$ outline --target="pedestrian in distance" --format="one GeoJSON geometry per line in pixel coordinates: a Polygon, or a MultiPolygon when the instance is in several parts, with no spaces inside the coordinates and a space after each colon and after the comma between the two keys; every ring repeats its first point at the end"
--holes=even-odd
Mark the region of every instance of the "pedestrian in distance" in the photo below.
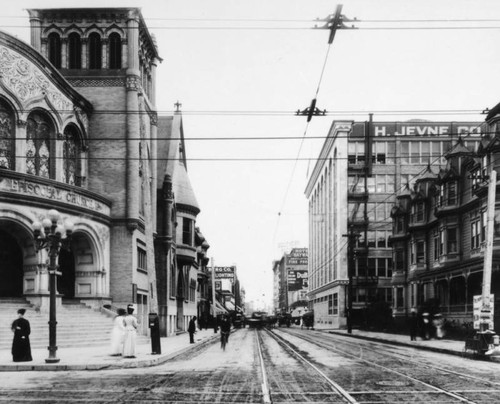
{"type": "Polygon", "coordinates": [[[417,332],[418,328],[418,319],[415,311],[413,311],[411,312],[410,323],[410,335],[411,341],[416,341],[417,332]]]}
{"type": "Polygon", "coordinates": [[[221,346],[225,351],[225,347],[228,342],[229,337],[230,333],[231,325],[229,318],[227,316],[223,316],[221,319],[220,325],[221,335],[221,346]]]}
{"type": "Polygon", "coordinates": [[[127,315],[123,317],[123,323],[125,331],[125,334],[123,346],[123,358],[135,358],[136,338],[138,325],[136,317],[133,315],[134,309],[133,305],[128,305],[127,310],[127,315]]]}
{"type": "Polygon", "coordinates": [[[123,345],[124,341],[125,333],[124,317],[126,313],[125,309],[119,308],[116,316],[113,321],[113,327],[111,335],[111,356],[121,356],[123,352],[123,345]]]}
{"type": "Polygon", "coordinates": [[[431,336],[431,328],[430,315],[427,311],[422,313],[422,318],[421,322],[422,326],[422,339],[425,340],[429,340],[431,336]]]}
{"type": "Polygon", "coordinates": [[[23,317],[26,311],[25,309],[20,309],[17,311],[18,319],[14,320],[12,324],[11,328],[14,333],[12,348],[12,354],[14,362],[19,362],[32,361],[31,349],[30,344],[29,336],[31,332],[30,325],[29,321],[23,317]]]}
{"type": "Polygon", "coordinates": [[[190,321],[188,326],[188,330],[190,341],[190,343],[194,343],[194,335],[196,331],[196,322],[197,318],[195,315],[190,321]]]}

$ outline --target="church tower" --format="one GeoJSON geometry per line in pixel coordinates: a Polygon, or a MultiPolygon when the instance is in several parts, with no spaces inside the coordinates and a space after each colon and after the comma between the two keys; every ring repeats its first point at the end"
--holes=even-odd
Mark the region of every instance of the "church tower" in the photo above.
{"type": "Polygon", "coordinates": [[[87,189],[105,196],[112,201],[111,218],[111,257],[110,290],[115,305],[135,303],[139,306],[137,314],[141,316],[140,310],[155,311],[156,302],[151,291],[156,289],[153,242],[153,235],[156,231],[156,155],[157,115],[155,102],[156,68],[161,61],[154,38],[148,30],[139,8],[63,8],[59,9],[29,9],[31,28],[31,45],[50,61],[76,90],[92,103],[93,109],[89,123],[90,136],[87,154],[88,178],[82,179],[87,189]]]}

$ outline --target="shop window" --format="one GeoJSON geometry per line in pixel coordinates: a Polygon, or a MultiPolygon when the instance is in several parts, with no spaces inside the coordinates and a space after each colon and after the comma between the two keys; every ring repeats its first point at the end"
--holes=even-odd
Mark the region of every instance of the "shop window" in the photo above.
{"type": "Polygon", "coordinates": [[[338,315],[338,293],[334,293],[333,296],[333,315],[338,315]]]}
{"type": "Polygon", "coordinates": [[[109,69],[121,69],[122,50],[121,36],[118,33],[112,33],[109,37],[109,69]]]}
{"type": "Polygon", "coordinates": [[[13,111],[8,105],[0,100],[0,168],[9,169],[15,169],[15,156],[14,149],[15,151],[14,134],[15,127],[14,124],[15,120],[13,111]]]}
{"type": "Polygon", "coordinates": [[[101,39],[100,35],[96,33],[89,34],[89,69],[101,69],[102,65],[102,52],[101,39]]]}
{"type": "Polygon", "coordinates": [[[51,33],[48,37],[48,57],[53,66],[58,69],[61,68],[61,39],[58,33],[51,33]]]}
{"type": "Polygon", "coordinates": [[[68,65],[70,69],[81,69],[81,51],[82,53],[81,40],[80,35],[76,33],[71,33],[68,38],[68,65]]]}
{"type": "Polygon", "coordinates": [[[28,117],[27,124],[26,157],[26,172],[29,174],[35,175],[46,178],[51,178],[51,138],[53,138],[55,132],[51,123],[45,114],[38,113],[33,113],[28,117]]]}

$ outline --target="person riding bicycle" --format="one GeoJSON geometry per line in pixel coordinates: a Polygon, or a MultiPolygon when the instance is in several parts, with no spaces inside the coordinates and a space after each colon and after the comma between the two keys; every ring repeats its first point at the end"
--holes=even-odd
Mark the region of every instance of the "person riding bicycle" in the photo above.
{"type": "Polygon", "coordinates": [[[231,327],[231,324],[229,319],[227,316],[223,316],[221,320],[220,326],[221,334],[221,343],[225,338],[225,343],[229,342],[228,341],[231,327]]]}

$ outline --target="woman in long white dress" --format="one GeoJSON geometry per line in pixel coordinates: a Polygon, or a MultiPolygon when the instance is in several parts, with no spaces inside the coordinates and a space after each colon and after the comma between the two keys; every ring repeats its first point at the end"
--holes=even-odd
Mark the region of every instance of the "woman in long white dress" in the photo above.
{"type": "Polygon", "coordinates": [[[123,346],[123,358],[135,358],[136,335],[136,331],[138,326],[137,320],[133,315],[134,308],[128,305],[127,310],[127,315],[123,318],[123,322],[125,330],[125,334],[123,346]]]}
{"type": "Polygon", "coordinates": [[[122,356],[125,328],[123,320],[126,313],[125,309],[118,309],[118,314],[113,321],[113,328],[111,334],[111,356],[122,356]]]}

